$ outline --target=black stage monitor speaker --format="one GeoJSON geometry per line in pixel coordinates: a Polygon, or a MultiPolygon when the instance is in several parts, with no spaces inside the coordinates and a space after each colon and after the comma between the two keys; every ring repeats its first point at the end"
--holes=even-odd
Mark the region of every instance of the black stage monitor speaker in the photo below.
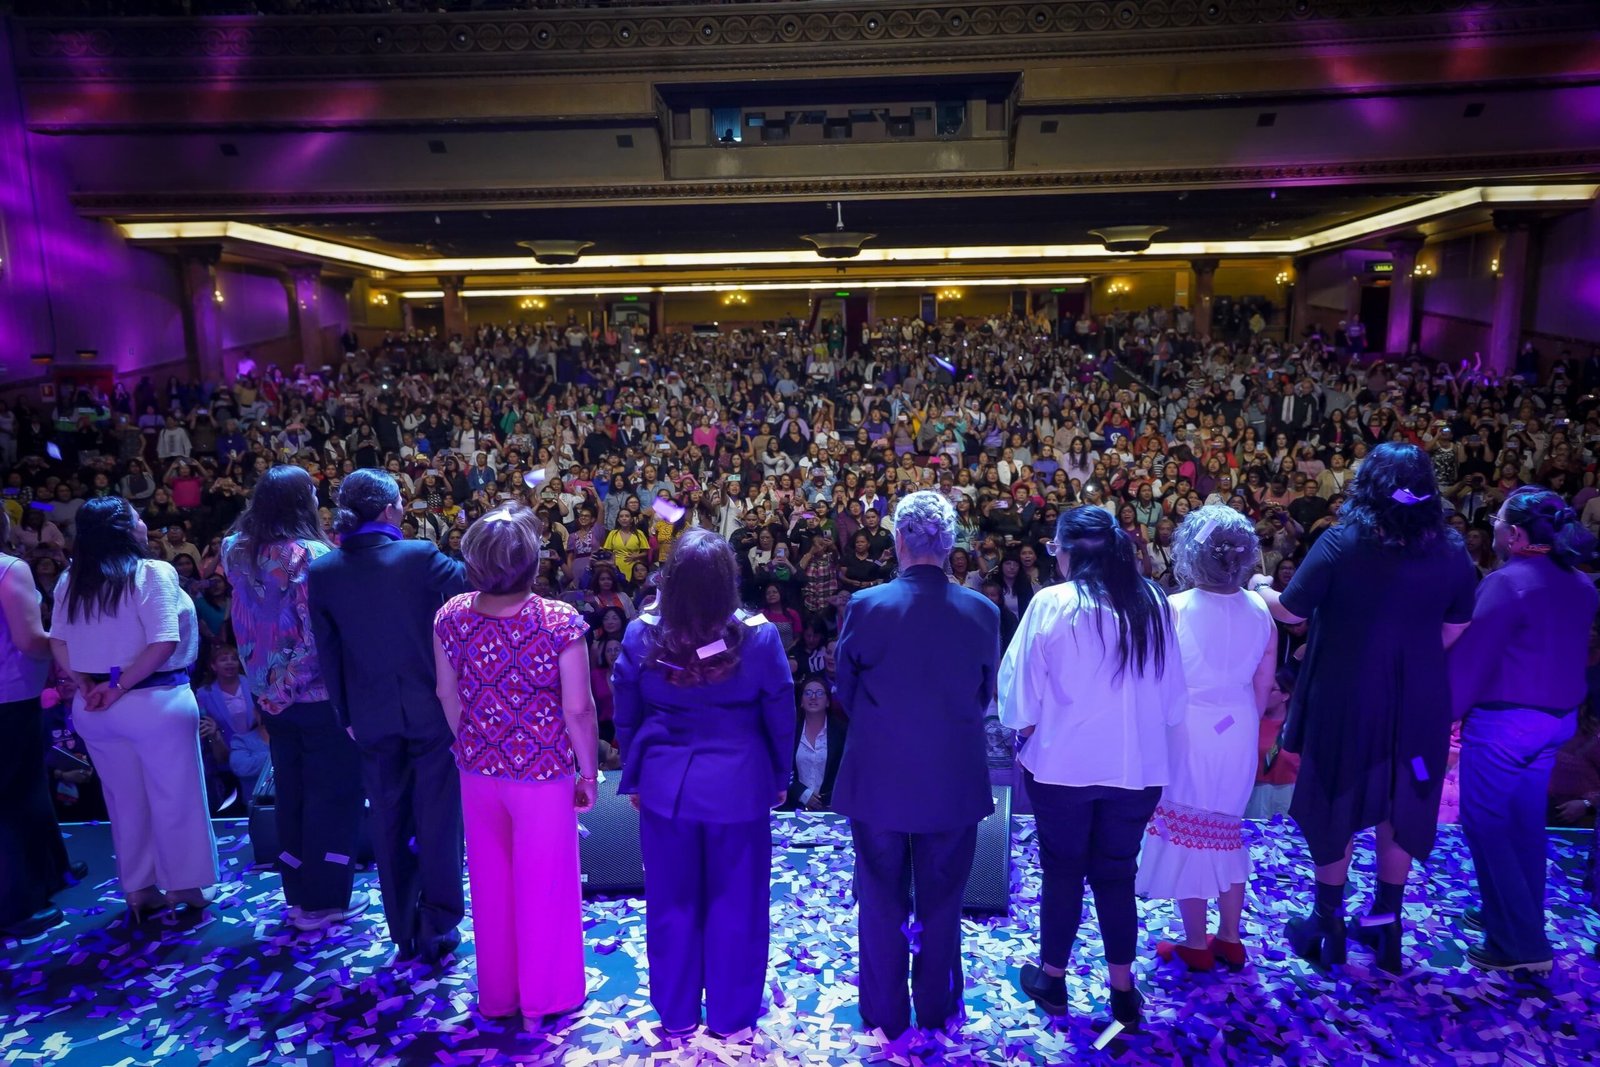
{"type": "Polygon", "coordinates": [[[963,911],[991,915],[1005,915],[1009,910],[1012,864],[1012,786],[1004,784],[991,784],[996,811],[979,824],[974,860],[963,899],[963,911]]]}
{"type": "Polygon", "coordinates": [[[639,817],[627,797],[616,794],[621,772],[606,772],[597,788],[596,806],[580,818],[580,858],[584,893],[632,893],[642,891],[644,882],[639,836],[639,817]]]}
{"type": "MultiPolygon", "coordinates": [[[[269,764],[260,776],[248,804],[248,829],[255,865],[272,865],[276,863],[281,852],[277,830],[275,805],[276,793],[273,767],[269,764]]],[[[362,819],[355,862],[360,866],[371,866],[374,861],[373,855],[370,810],[365,810],[362,819]]]]}

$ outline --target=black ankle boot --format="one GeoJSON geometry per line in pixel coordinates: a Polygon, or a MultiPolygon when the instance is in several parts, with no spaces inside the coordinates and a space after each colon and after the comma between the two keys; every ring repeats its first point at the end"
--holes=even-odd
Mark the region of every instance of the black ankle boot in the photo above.
{"type": "Polygon", "coordinates": [[[1122,1024],[1125,1031],[1137,1030],[1141,1022],[1143,998],[1136,985],[1126,990],[1119,990],[1114,987],[1109,990],[1110,1005],[1112,1016],[1115,1021],[1122,1024]]]}
{"type": "Polygon", "coordinates": [[[1318,882],[1315,886],[1315,905],[1311,915],[1292,920],[1286,925],[1286,937],[1292,951],[1299,957],[1319,966],[1328,967],[1345,963],[1347,956],[1346,931],[1343,916],[1344,883],[1333,885],[1318,882]]]}
{"type": "Polygon", "coordinates": [[[1380,881],[1369,914],[1354,924],[1350,932],[1351,938],[1372,950],[1376,957],[1376,965],[1382,970],[1391,974],[1402,974],[1404,967],[1402,910],[1405,885],[1380,881]]]}
{"type": "Polygon", "coordinates": [[[1047,975],[1037,964],[1025,964],[1021,970],[1019,980],[1020,989],[1050,1016],[1058,1018],[1067,1015],[1069,1010],[1064,976],[1047,975]]]}

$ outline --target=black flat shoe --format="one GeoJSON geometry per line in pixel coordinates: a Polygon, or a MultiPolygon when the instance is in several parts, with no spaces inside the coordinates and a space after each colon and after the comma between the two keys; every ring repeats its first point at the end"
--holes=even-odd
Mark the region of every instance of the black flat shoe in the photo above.
{"type": "Polygon", "coordinates": [[[1479,907],[1474,907],[1464,910],[1458,917],[1458,922],[1464,928],[1481,932],[1485,929],[1483,909],[1479,907]]]}
{"type": "Polygon", "coordinates": [[[66,920],[61,909],[52,905],[33,914],[26,919],[0,930],[0,937],[21,941],[27,941],[41,936],[66,920]]]}
{"type": "Polygon", "coordinates": [[[1553,960],[1549,959],[1538,961],[1514,961],[1503,958],[1489,951],[1486,946],[1481,944],[1470,947],[1466,953],[1468,962],[1479,969],[1494,971],[1527,972],[1531,974],[1547,974],[1553,970],[1553,960]]]}
{"type": "Polygon", "coordinates": [[[1337,914],[1324,916],[1314,914],[1289,921],[1286,926],[1285,936],[1291,950],[1298,957],[1322,968],[1345,964],[1347,957],[1346,929],[1337,914]]]}
{"type": "Polygon", "coordinates": [[[84,861],[70,862],[65,873],[65,880],[68,887],[75,886],[82,883],[89,875],[89,865],[84,861]]]}
{"type": "Polygon", "coordinates": [[[1049,1016],[1058,1018],[1068,1015],[1069,1009],[1064,976],[1051,976],[1042,971],[1042,967],[1029,963],[1020,968],[1019,987],[1031,1000],[1049,1016]]]}
{"type": "Polygon", "coordinates": [[[1353,922],[1350,927],[1349,938],[1373,951],[1378,968],[1392,975],[1401,975],[1405,969],[1403,951],[1403,925],[1398,916],[1388,916],[1384,922],[1372,922],[1366,918],[1353,922]]]}

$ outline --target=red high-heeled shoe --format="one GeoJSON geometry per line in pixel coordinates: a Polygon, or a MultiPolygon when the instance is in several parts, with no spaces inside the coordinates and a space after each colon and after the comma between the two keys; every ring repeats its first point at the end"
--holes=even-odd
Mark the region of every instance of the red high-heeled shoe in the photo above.
{"type": "Polygon", "coordinates": [[[1170,960],[1175,957],[1183,962],[1190,971],[1208,971],[1214,969],[1217,961],[1211,948],[1197,949],[1183,945],[1164,941],[1157,944],[1156,953],[1161,960],[1170,960]]]}
{"type": "Polygon", "coordinates": [[[1247,959],[1247,952],[1242,943],[1226,941],[1221,939],[1215,935],[1211,935],[1208,939],[1208,946],[1215,956],[1226,966],[1231,970],[1236,971],[1241,969],[1245,966],[1247,959]]]}

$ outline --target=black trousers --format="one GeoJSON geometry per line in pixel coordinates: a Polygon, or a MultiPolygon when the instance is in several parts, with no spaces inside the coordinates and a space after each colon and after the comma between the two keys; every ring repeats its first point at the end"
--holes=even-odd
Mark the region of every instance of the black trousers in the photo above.
{"type": "Polygon", "coordinates": [[[891,1039],[909,1029],[913,1001],[919,1026],[942,1029],[962,1008],[964,982],[961,958],[960,909],[974,858],[978,825],[933,833],[908,833],[879,829],[855,818],[851,822],[855,853],[858,918],[860,1010],[867,1028],[881,1027],[891,1039]],[[920,951],[913,955],[906,930],[913,917],[920,928],[920,951]],[[907,972],[909,960],[911,983],[908,997],[907,972]]]}
{"type": "Polygon", "coordinates": [[[724,1036],[755,1025],[761,1015],[769,948],[772,844],[770,818],[728,823],[713,823],[667,817],[643,808],[640,814],[640,842],[645,871],[647,945],[651,1000],[665,1028],[682,1031],[699,1024],[703,999],[707,1027],[724,1036]]]}
{"type": "Polygon", "coordinates": [[[1066,968],[1081,923],[1085,879],[1092,889],[1107,961],[1112,964],[1131,964],[1135,958],[1138,924],[1134,886],[1142,837],[1161,795],[1160,786],[1137,790],[1103,786],[1074,787],[1041,783],[1025,771],[1025,787],[1034,809],[1041,856],[1040,959],[1046,966],[1066,968]]]}
{"type": "Polygon", "coordinates": [[[435,959],[441,950],[454,945],[465,908],[463,885],[464,854],[459,773],[450,750],[452,736],[441,716],[437,731],[418,737],[394,735],[360,742],[362,773],[372,806],[373,842],[389,936],[404,958],[435,959]]]}
{"type": "Polygon", "coordinates": [[[359,777],[353,772],[357,756],[355,744],[338,724],[331,703],[322,701],[292,704],[277,715],[266,717],[276,793],[274,803],[281,853],[276,861],[287,903],[308,911],[347,908],[350,904],[364,799],[359,777]]]}
{"type": "Polygon", "coordinates": [[[49,905],[50,897],[63,886],[68,857],[53,808],[45,759],[47,741],[38,698],[0,704],[0,928],[20,922],[49,905]]]}

